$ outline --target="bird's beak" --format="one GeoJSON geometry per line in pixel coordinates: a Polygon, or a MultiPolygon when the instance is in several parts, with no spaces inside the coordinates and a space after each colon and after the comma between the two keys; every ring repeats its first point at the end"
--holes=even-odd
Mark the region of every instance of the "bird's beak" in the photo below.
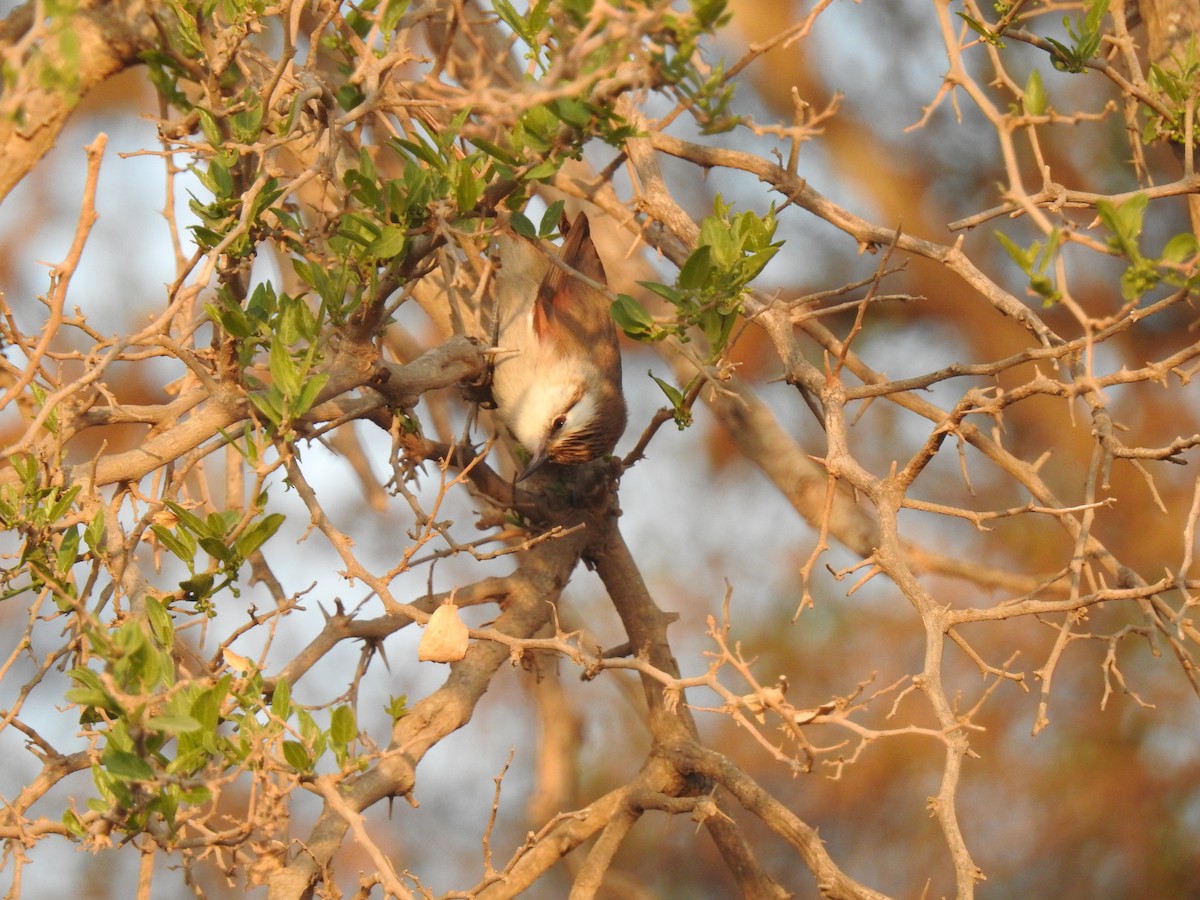
{"type": "Polygon", "coordinates": [[[549,458],[547,450],[543,449],[532,456],[529,462],[524,469],[518,476],[516,481],[521,482],[530,476],[542,466],[549,458]]]}

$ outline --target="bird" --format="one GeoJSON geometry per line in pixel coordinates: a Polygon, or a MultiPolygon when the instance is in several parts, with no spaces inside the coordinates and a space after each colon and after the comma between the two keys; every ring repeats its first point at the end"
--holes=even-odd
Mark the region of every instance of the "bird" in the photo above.
{"type": "MultiPolygon", "coordinates": [[[[525,480],[547,462],[569,465],[587,462],[612,453],[627,424],[627,410],[622,391],[621,353],[605,293],[546,258],[534,244],[516,236],[502,235],[497,238],[501,266],[496,289],[496,347],[491,389],[499,418],[530,457],[516,480],[525,480]]],[[[564,215],[560,228],[564,238],[559,257],[562,263],[599,285],[607,285],[604,268],[592,240],[588,218],[581,212],[572,223],[564,215]]]]}

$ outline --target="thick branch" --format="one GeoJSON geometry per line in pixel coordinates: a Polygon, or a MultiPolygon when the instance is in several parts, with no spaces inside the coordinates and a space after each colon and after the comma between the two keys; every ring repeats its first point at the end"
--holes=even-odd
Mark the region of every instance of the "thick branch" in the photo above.
{"type": "Polygon", "coordinates": [[[6,85],[0,104],[0,156],[5,162],[0,168],[0,202],[54,145],[67,120],[84,95],[106,79],[137,62],[139,53],[161,40],[151,17],[158,7],[152,0],[90,0],[68,15],[37,23],[33,13],[42,6],[31,1],[9,14],[0,30],[0,54],[15,77],[15,84],[6,85]],[[78,44],[78,59],[70,59],[62,50],[63,36],[69,32],[78,44]]]}

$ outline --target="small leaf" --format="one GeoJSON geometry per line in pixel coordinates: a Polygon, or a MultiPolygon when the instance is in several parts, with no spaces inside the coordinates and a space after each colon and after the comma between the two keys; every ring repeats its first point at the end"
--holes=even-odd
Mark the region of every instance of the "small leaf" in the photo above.
{"type": "Polygon", "coordinates": [[[348,706],[338,706],[333,709],[331,716],[330,737],[335,743],[346,744],[354,740],[357,735],[356,719],[353,709],[348,706]]]}
{"type": "Polygon", "coordinates": [[[70,507],[80,490],[79,486],[72,486],[52,503],[46,514],[46,521],[53,522],[61,518],[70,507]]]}
{"type": "Polygon", "coordinates": [[[471,143],[495,159],[508,165],[515,165],[519,163],[520,159],[507,150],[494,143],[478,137],[470,138],[471,143]]]}
{"type": "Polygon", "coordinates": [[[84,540],[89,549],[96,553],[101,551],[105,534],[105,526],[103,510],[99,510],[83,533],[84,540]]]}
{"type": "Polygon", "coordinates": [[[62,820],[67,831],[71,834],[81,839],[87,837],[87,831],[80,817],[72,810],[69,809],[64,812],[62,820]]]}
{"type": "Polygon", "coordinates": [[[1040,73],[1036,68],[1030,74],[1024,90],[1023,103],[1026,114],[1030,116],[1040,116],[1045,112],[1048,100],[1040,73]]]}
{"type": "Polygon", "coordinates": [[[700,245],[687,259],[680,271],[677,282],[680,288],[687,290],[698,290],[706,285],[714,268],[714,264],[712,248],[708,245],[700,245]]]}
{"type": "Polygon", "coordinates": [[[394,723],[405,716],[409,714],[406,695],[389,697],[389,703],[384,707],[385,711],[390,717],[394,723]]]}
{"type": "Polygon", "coordinates": [[[406,229],[397,225],[389,225],[384,227],[379,237],[374,240],[367,248],[367,254],[376,259],[392,259],[402,254],[407,240],[406,229]]]}
{"type": "Polygon", "coordinates": [[[634,339],[642,339],[650,335],[654,327],[654,321],[649,312],[634,298],[625,294],[619,294],[610,307],[610,313],[616,323],[626,335],[634,339]]]}
{"type": "Polygon", "coordinates": [[[1002,246],[1013,260],[1027,275],[1032,274],[1035,260],[1033,255],[1018,245],[1003,232],[996,231],[995,234],[1002,246]]]}
{"type": "Polygon", "coordinates": [[[973,31],[980,35],[983,40],[988,43],[1003,48],[1003,44],[995,34],[982,23],[968,15],[962,12],[955,12],[968,26],[973,31]]]}
{"type": "Polygon", "coordinates": [[[285,397],[294,397],[299,393],[301,386],[301,374],[287,346],[283,340],[278,338],[272,342],[269,354],[269,368],[275,383],[285,397]]]}
{"type": "Polygon", "coordinates": [[[154,780],[155,776],[154,770],[144,759],[132,753],[114,749],[110,746],[104,753],[102,759],[103,766],[110,774],[119,779],[127,781],[135,780],[144,781],[154,780]]]}
{"type": "Polygon", "coordinates": [[[677,408],[683,404],[684,400],[683,394],[679,390],[669,383],[655,376],[650,371],[649,376],[657,383],[673,406],[677,408]]]}
{"type": "Polygon", "coordinates": [[[578,128],[583,128],[589,124],[593,117],[593,111],[586,103],[570,98],[561,98],[554,103],[554,111],[561,119],[569,124],[578,128]]]}
{"type": "Polygon", "coordinates": [[[172,501],[166,500],[165,505],[176,517],[182,525],[192,533],[198,535],[206,533],[207,527],[203,520],[181,505],[172,501]]]}
{"type": "Polygon", "coordinates": [[[236,541],[236,548],[239,554],[244,558],[248,557],[259,548],[278,531],[286,517],[279,513],[272,513],[248,527],[236,541]]]}
{"type": "Polygon", "coordinates": [[[283,416],[281,402],[282,397],[277,388],[272,387],[268,392],[255,391],[249,395],[252,403],[258,411],[262,413],[276,428],[281,425],[283,416]]]}
{"type": "Polygon", "coordinates": [[[284,680],[280,680],[275,686],[272,697],[271,710],[272,714],[282,721],[286,721],[291,713],[290,686],[288,682],[284,680]]]}
{"type": "Polygon", "coordinates": [[[173,556],[190,565],[194,561],[195,551],[195,545],[185,533],[177,534],[160,525],[152,525],[151,530],[160,542],[173,556]]]}
{"type": "Polygon", "coordinates": [[[307,379],[299,394],[292,403],[292,411],[294,416],[301,416],[307,413],[312,407],[330,378],[329,373],[321,373],[307,379]]]}
{"type": "Polygon", "coordinates": [[[513,211],[510,215],[510,223],[512,228],[517,234],[534,240],[538,234],[531,220],[521,212],[517,211],[513,211]]]}
{"type": "Polygon", "coordinates": [[[530,168],[525,175],[526,179],[532,181],[536,181],[549,178],[556,174],[559,168],[559,164],[552,160],[547,160],[530,168]]]}
{"type": "Polygon", "coordinates": [[[638,284],[643,287],[662,297],[677,306],[684,298],[684,294],[673,287],[655,282],[639,281],[638,284]]]}
{"type": "Polygon", "coordinates": [[[182,715],[151,716],[147,721],[147,726],[152,729],[174,735],[195,732],[202,730],[202,724],[191,716],[182,715]]]}
{"type": "Polygon", "coordinates": [[[293,740],[283,742],[283,751],[285,759],[290,766],[299,772],[305,773],[311,770],[313,764],[310,754],[303,744],[293,740]]]}
{"type": "Polygon", "coordinates": [[[56,555],[56,565],[58,573],[66,573],[75,563],[77,558],[81,535],[79,525],[73,525],[63,532],[62,539],[56,555]]]}
{"type": "Polygon", "coordinates": [[[1164,247],[1162,255],[1164,259],[1172,263],[1179,264],[1196,255],[1200,250],[1196,236],[1188,231],[1176,235],[1170,239],[1164,247]]]}
{"type": "Polygon", "coordinates": [[[226,564],[232,564],[236,557],[233,549],[226,543],[225,539],[221,538],[204,537],[200,539],[199,543],[201,548],[213,559],[226,564]]]}
{"type": "Polygon", "coordinates": [[[174,634],[174,625],[170,614],[165,605],[155,598],[147,598],[145,606],[150,627],[155,639],[161,647],[168,648],[172,646],[174,634]]]}
{"type": "Polygon", "coordinates": [[[546,238],[550,237],[557,231],[562,218],[565,202],[562,200],[557,200],[550,204],[543,216],[538,229],[538,233],[539,237],[546,238]]]}

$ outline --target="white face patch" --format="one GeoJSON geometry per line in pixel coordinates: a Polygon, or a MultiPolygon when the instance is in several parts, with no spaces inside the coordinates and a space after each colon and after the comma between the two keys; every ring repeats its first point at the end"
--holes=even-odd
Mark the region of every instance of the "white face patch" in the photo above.
{"type": "Polygon", "coordinates": [[[596,415],[595,399],[584,389],[586,382],[576,370],[570,378],[558,377],[544,377],[531,381],[508,412],[509,426],[520,443],[532,453],[539,454],[557,439],[577,432],[596,415]],[[565,424],[555,431],[552,426],[556,419],[563,415],[567,416],[565,424]]]}
{"type": "Polygon", "coordinates": [[[566,358],[558,345],[550,341],[540,341],[534,333],[529,310],[522,310],[503,330],[499,338],[499,347],[503,352],[497,358],[493,375],[492,391],[500,414],[517,441],[534,456],[539,456],[565,438],[577,434],[591,424],[598,413],[596,394],[586,391],[587,386],[601,381],[600,373],[585,360],[566,358]],[[566,421],[556,430],[552,425],[563,415],[566,421]]]}

